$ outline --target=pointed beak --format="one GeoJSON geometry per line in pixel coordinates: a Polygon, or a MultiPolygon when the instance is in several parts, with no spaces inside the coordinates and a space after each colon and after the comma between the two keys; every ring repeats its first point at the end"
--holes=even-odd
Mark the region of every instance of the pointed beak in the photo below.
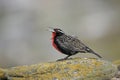
{"type": "Polygon", "coordinates": [[[48,26],[48,31],[53,32],[55,32],[54,29],[55,28],[49,27],[48,26]]]}

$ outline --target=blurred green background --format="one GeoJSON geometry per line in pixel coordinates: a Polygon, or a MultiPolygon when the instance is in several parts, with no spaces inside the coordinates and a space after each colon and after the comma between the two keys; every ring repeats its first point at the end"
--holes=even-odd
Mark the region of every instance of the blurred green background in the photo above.
{"type": "MultiPolygon", "coordinates": [[[[9,67],[21,65],[26,65],[33,64],[41,62],[48,62],[65,57],[67,55],[60,54],[59,52],[52,48],[51,43],[51,33],[47,31],[48,26],[49,27],[57,27],[62,29],[67,33],[65,34],[73,35],[77,36],[80,39],[87,45],[101,55],[106,60],[111,61],[115,60],[120,59],[120,6],[120,0],[0,0],[0,67],[9,67]]],[[[85,57],[97,57],[91,54],[78,54],[74,56],[85,57]]]]}

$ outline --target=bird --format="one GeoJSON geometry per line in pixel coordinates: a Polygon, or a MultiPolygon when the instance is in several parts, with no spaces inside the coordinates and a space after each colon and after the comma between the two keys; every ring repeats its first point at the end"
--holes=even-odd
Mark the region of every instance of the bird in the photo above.
{"type": "Polygon", "coordinates": [[[55,49],[64,54],[66,55],[68,55],[64,58],[58,60],[65,60],[69,58],[69,57],[78,53],[91,53],[99,57],[100,58],[102,58],[99,54],[95,52],[87,46],[80,40],[76,37],[74,36],[67,35],[64,31],[59,28],[57,28],[49,27],[49,31],[53,32],[52,33],[52,39],[51,37],[52,42],[52,45],[55,49]]]}

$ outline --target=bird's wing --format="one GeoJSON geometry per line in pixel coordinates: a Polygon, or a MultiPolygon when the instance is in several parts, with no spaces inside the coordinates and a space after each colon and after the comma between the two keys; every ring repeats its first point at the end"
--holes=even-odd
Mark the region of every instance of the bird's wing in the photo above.
{"type": "Polygon", "coordinates": [[[74,37],[67,35],[62,35],[64,36],[59,36],[56,40],[60,46],[63,46],[61,47],[72,51],[85,52],[85,48],[84,50],[85,46],[79,39],[78,39],[74,37]]]}
{"type": "Polygon", "coordinates": [[[84,44],[78,39],[71,36],[65,35],[63,36],[61,36],[56,39],[59,45],[63,47],[61,48],[65,48],[63,49],[68,50],[72,52],[82,52],[84,53],[88,52],[94,54],[99,57],[102,58],[99,54],[96,53],[91,49],[84,44]]]}

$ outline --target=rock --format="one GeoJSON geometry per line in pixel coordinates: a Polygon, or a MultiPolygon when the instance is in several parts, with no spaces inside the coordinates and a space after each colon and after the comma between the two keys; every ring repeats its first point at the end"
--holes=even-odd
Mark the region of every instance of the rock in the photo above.
{"type": "Polygon", "coordinates": [[[117,66],[118,70],[114,76],[111,80],[120,80],[120,60],[116,60],[112,63],[115,64],[117,66]]]}
{"type": "Polygon", "coordinates": [[[3,76],[8,78],[6,79],[15,80],[104,80],[111,79],[115,74],[117,70],[117,67],[113,64],[110,62],[104,60],[92,58],[73,58],[73,59],[61,61],[53,62],[43,63],[27,66],[12,67],[12,68],[6,70],[6,76],[3,76]]]}

